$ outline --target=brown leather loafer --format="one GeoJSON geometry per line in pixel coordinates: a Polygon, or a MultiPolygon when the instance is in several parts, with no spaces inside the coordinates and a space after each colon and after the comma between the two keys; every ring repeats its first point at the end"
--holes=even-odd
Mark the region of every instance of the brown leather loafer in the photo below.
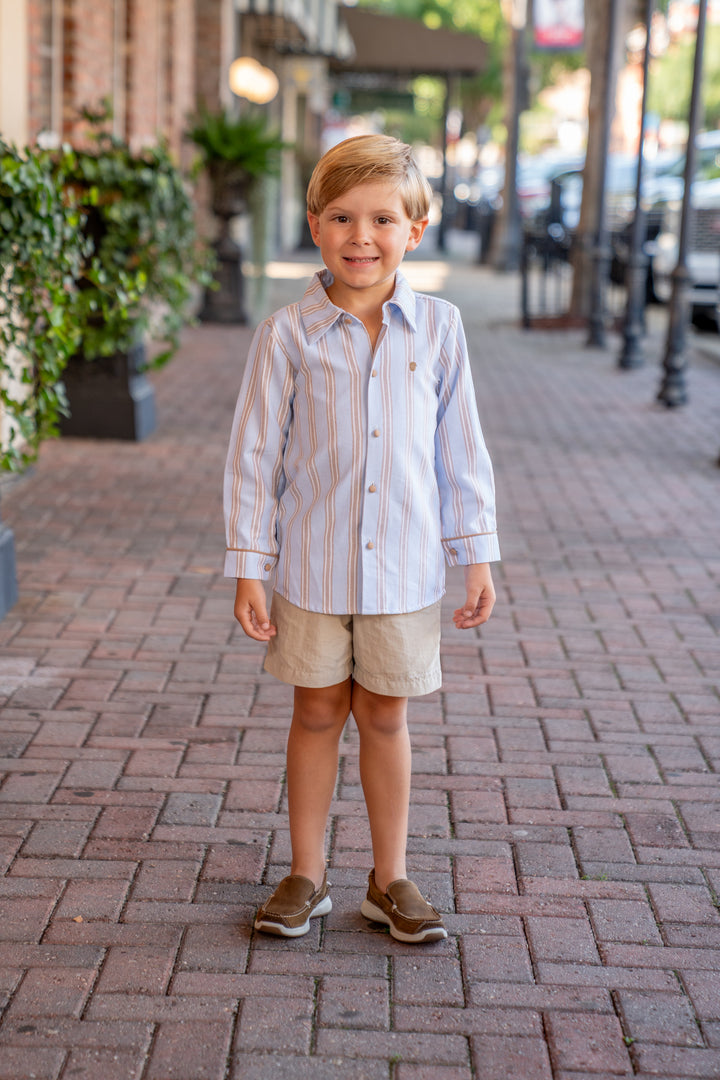
{"type": "Polygon", "coordinates": [[[266,903],[258,910],[254,925],[256,930],[285,937],[298,937],[307,933],[310,927],[310,919],[325,915],[331,911],[332,905],[327,886],[327,877],[324,878],[321,886],[317,891],[312,880],[300,875],[289,875],[282,880],[266,903]]]}
{"type": "Polygon", "coordinates": [[[368,920],[382,923],[388,926],[392,937],[402,942],[409,943],[419,943],[438,940],[448,937],[440,915],[423,897],[415,884],[405,879],[398,879],[390,884],[385,893],[381,893],[375,884],[374,869],[369,876],[369,884],[367,896],[361,906],[361,912],[368,920]]]}

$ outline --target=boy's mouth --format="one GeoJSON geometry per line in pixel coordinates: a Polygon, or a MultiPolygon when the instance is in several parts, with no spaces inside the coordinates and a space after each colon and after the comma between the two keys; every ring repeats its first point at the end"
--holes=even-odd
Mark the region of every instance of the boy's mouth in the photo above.
{"type": "Polygon", "coordinates": [[[344,257],[344,261],[350,264],[359,266],[370,265],[376,262],[378,257],[349,257],[344,257]]]}

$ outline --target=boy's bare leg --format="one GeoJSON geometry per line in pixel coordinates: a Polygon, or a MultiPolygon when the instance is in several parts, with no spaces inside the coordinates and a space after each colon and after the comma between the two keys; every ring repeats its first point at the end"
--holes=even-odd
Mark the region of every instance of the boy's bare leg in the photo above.
{"type": "Polygon", "coordinates": [[[407,722],[407,699],[374,694],[355,682],[352,689],[352,710],[360,734],[360,773],[371,831],[376,885],[384,893],[390,883],[406,876],[406,854],[411,772],[411,750],[407,722]]]}
{"type": "Polygon", "coordinates": [[[352,680],[322,688],[295,687],[293,717],[287,745],[287,780],[292,861],[291,873],[302,875],[313,881],[317,888],[321,885],[325,871],[325,839],[328,816],[337,778],[339,740],[350,712],[352,680]]]}

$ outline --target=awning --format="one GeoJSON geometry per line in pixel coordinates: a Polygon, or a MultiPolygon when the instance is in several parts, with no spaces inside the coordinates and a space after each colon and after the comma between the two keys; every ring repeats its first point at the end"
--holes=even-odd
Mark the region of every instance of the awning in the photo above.
{"type": "Polygon", "coordinates": [[[341,16],[355,45],[355,55],[345,60],[332,60],[331,67],[335,72],[378,73],[406,76],[423,75],[476,75],[485,69],[487,62],[487,45],[480,37],[441,28],[432,30],[419,21],[379,13],[360,7],[344,7],[341,16]]]}
{"type": "Polygon", "coordinates": [[[348,31],[340,17],[340,6],[338,0],[234,0],[235,11],[252,21],[252,38],[258,43],[273,49],[280,54],[302,55],[334,57],[340,60],[353,56],[353,44],[348,31]]]}

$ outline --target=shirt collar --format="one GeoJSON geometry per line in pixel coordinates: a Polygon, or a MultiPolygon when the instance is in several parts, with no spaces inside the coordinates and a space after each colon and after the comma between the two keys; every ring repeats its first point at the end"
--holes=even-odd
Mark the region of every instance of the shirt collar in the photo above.
{"type": "MultiPolygon", "coordinates": [[[[329,270],[323,269],[315,274],[300,302],[300,313],[309,342],[313,344],[347,313],[332,303],[326,294],[326,287],[332,283],[333,277],[329,270]]],[[[416,296],[406,279],[398,270],[393,295],[384,306],[396,308],[412,330],[416,331],[416,296]]]]}

